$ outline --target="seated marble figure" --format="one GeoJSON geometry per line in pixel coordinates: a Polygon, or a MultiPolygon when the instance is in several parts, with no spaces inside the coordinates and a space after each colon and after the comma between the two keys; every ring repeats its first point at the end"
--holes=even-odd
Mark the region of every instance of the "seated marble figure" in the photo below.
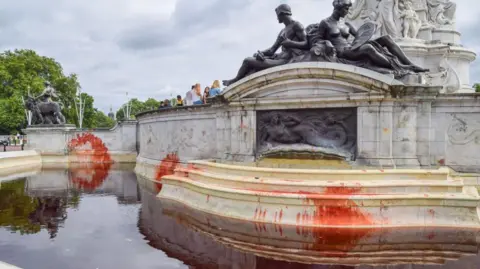
{"type": "Polygon", "coordinates": [[[255,53],[253,57],[249,57],[244,60],[235,78],[223,81],[224,86],[228,86],[248,75],[268,68],[285,64],[289,62],[294,58],[302,54],[303,45],[306,40],[306,33],[302,24],[292,19],[292,12],[290,7],[286,4],[282,4],[275,9],[275,11],[279,22],[284,24],[285,28],[281,30],[276,41],[269,49],[255,53]],[[279,48],[283,49],[280,53],[276,54],[276,52],[279,48]]]}
{"type": "Polygon", "coordinates": [[[386,74],[394,74],[395,77],[401,77],[407,74],[426,72],[430,70],[418,66],[413,63],[391,37],[387,35],[376,39],[371,39],[375,31],[373,23],[367,23],[358,30],[349,23],[344,21],[344,19],[352,5],[351,0],[334,0],[333,4],[334,10],[331,16],[323,20],[318,24],[311,25],[307,27],[307,40],[302,43],[300,42],[295,43],[289,42],[284,43],[290,48],[310,49],[310,52],[293,60],[293,62],[314,61],[323,61],[336,62],[353,65],[369,69],[386,74]],[[351,36],[355,38],[353,43],[350,38],[351,36]]]}

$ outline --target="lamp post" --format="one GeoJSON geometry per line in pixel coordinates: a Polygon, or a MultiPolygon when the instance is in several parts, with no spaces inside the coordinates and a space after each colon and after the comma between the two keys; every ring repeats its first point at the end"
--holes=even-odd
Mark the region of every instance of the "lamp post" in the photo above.
{"type": "Polygon", "coordinates": [[[126,92],[127,102],[123,107],[125,118],[126,120],[130,120],[131,114],[130,116],[131,112],[131,108],[130,99],[128,97],[128,92],[126,92]]]}
{"type": "MultiPolygon", "coordinates": [[[[26,109],[26,105],[23,95],[22,98],[23,105],[25,109],[25,114],[27,122],[27,126],[31,126],[32,118],[32,112],[30,110],[26,109]]],[[[28,96],[30,96],[30,90],[28,90],[28,96]]]]}
{"type": "Polygon", "coordinates": [[[82,97],[82,91],[80,87],[77,88],[77,93],[78,101],[77,98],[74,99],[76,112],[77,114],[79,126],[80,129],[82,129],[83,125],[85,103],[85,99],[86,98],[82,97]]]}

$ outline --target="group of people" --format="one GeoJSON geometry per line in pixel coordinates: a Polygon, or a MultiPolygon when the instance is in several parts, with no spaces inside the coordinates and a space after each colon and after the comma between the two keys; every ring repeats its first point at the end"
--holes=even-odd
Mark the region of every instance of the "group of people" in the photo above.
{"type": "Polygon", "coordinates": [[[177,99],[166,99],[160,103],[160,109],[185,106],[199,105],[206,104],[208,99],[216,96],[220,94],[222,90],[221,91],[220,81],[216,79],[210,87],[205,87],[203,91],[200,83],[197,83],[191,87],[191,90],[189,90],[183,99],[181,95],[177,95],[177,99]]]}

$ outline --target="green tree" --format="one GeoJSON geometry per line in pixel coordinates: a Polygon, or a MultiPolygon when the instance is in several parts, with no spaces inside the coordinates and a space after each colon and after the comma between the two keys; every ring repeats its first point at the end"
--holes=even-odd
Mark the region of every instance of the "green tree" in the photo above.
{"type": "Polygon", "coordinates": [[[96,110],[95,118],[96,128],[110,128],[114,127],[115,123],[115,121],[114,120],[110,118],[101,111],[96,110]]]}
{"type": "Polygon", "coordinates": [[[53,59],[39,55],[35,52],[31,50],[16,50],[14,51],[6,51],[0,54],[0,114],[0,130],[6,130],[10,133],[16,133],[22,127],[26,125],[25,113],[23,107],[22,98],[28,95],[37,96],[44,90],[44,82],[49,81],[56,90],[63,105],[63,111],[68,123],[75,123],[74,117],[75,113],[74,100],[76,91],[80,85],[75,74],[65,75],[60,64],[53,59]]]}
{"type": "Polygon", "coordinates": [[[158,109],[160,105],[160,101],[158,101],[153,98],[148,98],[144,103],[144,108],[147,110],[154,110],[158,109]]]}
{"type": "MultiPolygon", "coordinates": [[[[131,113],[130,114],[131,118],[133,119],[135,115],[141,112],[149,110],[146,104],[136,98],[134,98],[130,100],[131,113]]],[[[123,107],[127,104],[125,104],[117,111],[116,116],[117,120],[119,121],[126,120],[123,107]]]]}
{"type": "Polygon", "coordinates": [[[480,92],[480,83],[476,83],[475,85],[474,83],[474,88],[476,92],[480,92]]]}

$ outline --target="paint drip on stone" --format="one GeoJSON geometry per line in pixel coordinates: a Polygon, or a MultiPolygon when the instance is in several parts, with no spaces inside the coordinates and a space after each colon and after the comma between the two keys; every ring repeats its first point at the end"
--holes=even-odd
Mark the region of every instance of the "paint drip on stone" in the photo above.
{"type": "Polygon", "coordinates": [[[162,160],[158,166],[157,166],[155,174],[156,188],[157,193],[161,192],[162,186],[162,185],[161,181],[163,176],[172,175],[175,173],[175,170],[180,163],[180,160],[176,153],[170,153],[163,159],[162,160]]]}

